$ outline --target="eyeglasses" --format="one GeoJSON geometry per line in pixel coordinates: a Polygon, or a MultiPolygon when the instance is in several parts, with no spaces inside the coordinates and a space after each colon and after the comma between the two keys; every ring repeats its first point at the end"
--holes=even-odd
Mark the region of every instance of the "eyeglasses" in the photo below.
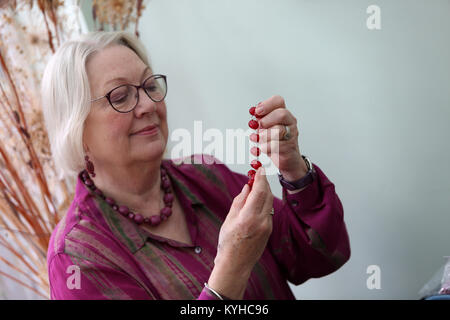
{"type": "Polygon", "coordinates": [[[139,89],[143,88],[148,97],[155,102],[159,102],[163,100],[167,93],[167,81],[165,75],[157,74],[149,77],[139,86],[129,84],[118,86],[110,91],[104,96],[91,100],[91,103],[106,97],[108,101],[116,112],[125,113],[132,112],[137,105],[139,100],[139,89]]]}

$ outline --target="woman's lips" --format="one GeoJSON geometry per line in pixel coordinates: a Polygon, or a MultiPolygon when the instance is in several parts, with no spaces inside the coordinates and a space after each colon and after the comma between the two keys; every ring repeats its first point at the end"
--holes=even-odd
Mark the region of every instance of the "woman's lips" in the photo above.
{"type": "Polygon", "coordinates": [[[152,128],[145,129],[136,133],[132,134],[133,135],[153,135],[157,133],[158,132],[158,128],[157,126],[153,126],[152,128]]]}

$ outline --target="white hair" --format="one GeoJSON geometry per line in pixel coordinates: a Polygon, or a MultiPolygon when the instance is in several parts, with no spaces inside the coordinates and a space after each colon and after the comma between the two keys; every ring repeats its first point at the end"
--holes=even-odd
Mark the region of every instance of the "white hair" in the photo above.
{"type": "Polygon", "coordinates": [[[44,71],[41,86],[41,98],[44,118],[53,157],[59,178],[74,176],[82,170],[85,165],[83,143],[83,136],[84,124],[91,108],[91,96],[89,83],[86,70],[86,64],[89,57],[94,53],[99,51],[112,44],[125,45],[135,52],[146,65],[151,68],[145,47],[139,39],[131,33],[120,31],[99,31],[81,35],[78,39],[68,41],[61,45],[49,61],[44,71]]]}

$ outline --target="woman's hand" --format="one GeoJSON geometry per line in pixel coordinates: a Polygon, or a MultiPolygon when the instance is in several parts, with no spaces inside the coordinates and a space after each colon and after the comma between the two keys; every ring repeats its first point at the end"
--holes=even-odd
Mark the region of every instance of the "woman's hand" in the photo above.
{"type": "MultiPolygon", "coordinates": [[[[300,179],[308,172],[308,168],[300,153],[298,142],[299,131],[297,125],[297,120],[290,111],[286,109],[285,102],[281,96],[275,95],[268,99],[259,103],[255,110],[259,123],[258,133],[259,135],[259,143],[261,151],[268,155],[285,179],[289,181],[294,181],[300,179]],[[290,139],[282,140],[286,132],[285,126],[288,126],[290,130],[290,139]]],[[[251,135],[250,139],[256,143],[256,135],[251,135]]],[[[256,151],[252,148],[251,153],[256,156],[256,151]]]]}
{"type": "Polygon", "coordinates": [[[252,189],[246,183],[240,194],[234,198],[231,208],[220,230],[218,244],[218,251],[215,260],[215,266],[208,283],[215,290],[233,299],[241,299],[245,290],[249,276],[254,266],[261,256],[265,248],[270,235],[272,231],[272,215],[270,214],[273,207],[273,197],[266,177],[264,168],[260,167],[257,171],[252,189]]]}

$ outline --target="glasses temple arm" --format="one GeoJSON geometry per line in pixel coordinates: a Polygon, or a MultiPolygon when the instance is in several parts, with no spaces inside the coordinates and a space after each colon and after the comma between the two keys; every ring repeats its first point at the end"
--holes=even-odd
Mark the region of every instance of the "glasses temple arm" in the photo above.
{"type": "Polygon", "coordinates": [[[90,102],[94,102],[101,99],[106,97],[106,95],[105,95],[101,97],[99,97],[95,99],[90,100],[90,102]]]}

